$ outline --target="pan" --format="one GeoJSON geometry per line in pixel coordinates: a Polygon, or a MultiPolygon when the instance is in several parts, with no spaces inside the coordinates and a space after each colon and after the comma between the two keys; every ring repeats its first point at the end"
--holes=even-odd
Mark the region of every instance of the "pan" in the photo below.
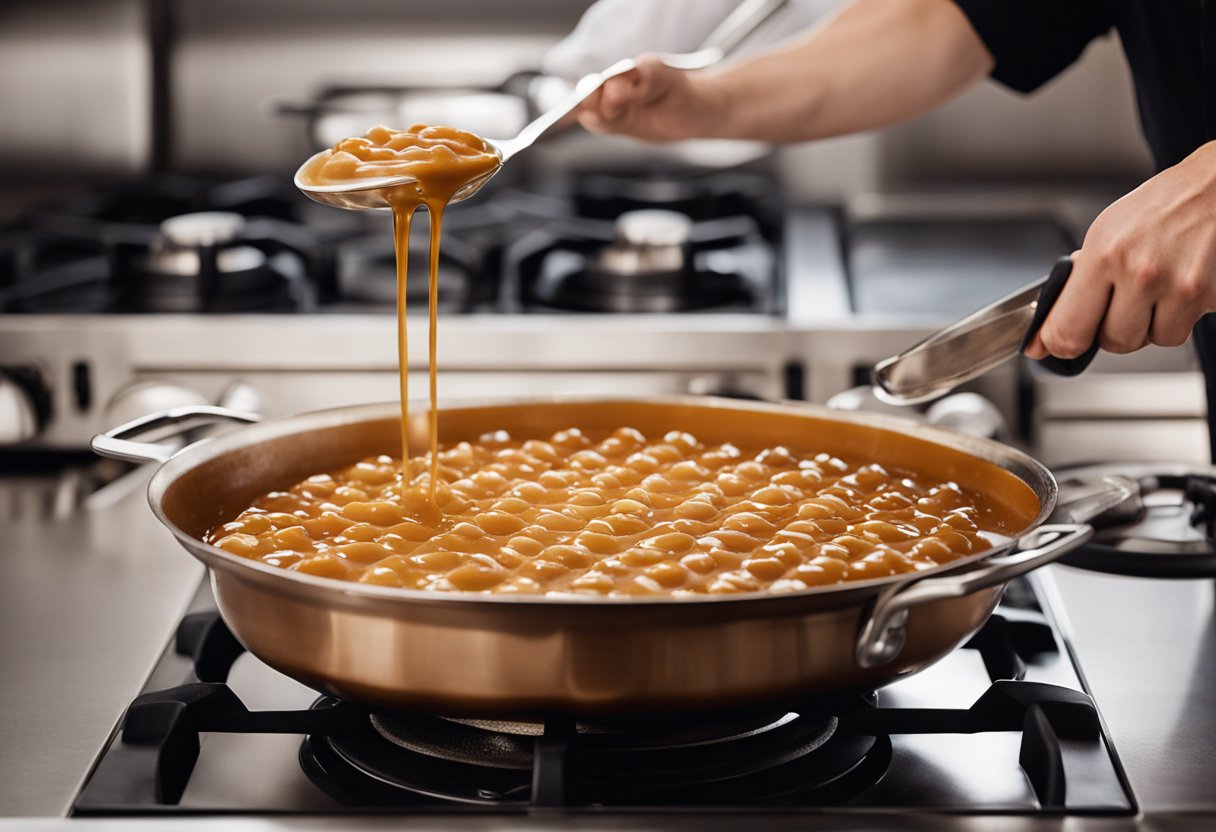
{"type": "MultiPolygon", "coordinates": [[[[1007,582],[1084,544],[1093,531],[1077,513],[1066,523],[1047,523],[1058,494],[1052,474],[1030,456],[992,441],[875,414],[837,412],[815,406],[690,397],[648,398],[559,398],[461,404],[440,411],[441,441],[448,443],[504,428],[517,438],[543,437],[573,425],[592,431],[631,425],[649,435],[685,429],[707,442],[783,444],[882,463],[957,482],[1009,507],[1022,524],[1018,534],[983,551],[924,571],[790,592],[680,598],[546,597],[415,591],[338,581],[280,569],[236,556],[203,542],[207,530],[234,517],[260,495],[371,455],[400,451],[400,410],[397,403],[342,408],[259,422],[255,416],[209,406],[187,407],[139,419],[93,438],[93,448],[104,456],[159,464],[147,489],[152,510],[186,550],[208,567],[219,611],[237,638],[262,661],[320,691],[380,707],[462,716],[523,716],[555,711],[581,715],[684,713],[792,701],[857,689],[874,689],[931,665],[974,634],[990,616],[1007,582]],[[190,444],[138,441],[156,432],[180,435],[204,421],[244,425],[220,436],[190,444]]],[[[411,410],[410,445],[426,448],[426,408],[411,410]]]]}

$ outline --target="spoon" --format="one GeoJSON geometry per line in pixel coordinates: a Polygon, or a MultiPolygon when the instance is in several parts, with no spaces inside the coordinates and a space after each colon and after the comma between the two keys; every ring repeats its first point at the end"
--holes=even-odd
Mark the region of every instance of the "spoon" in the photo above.
{"type": "MultiPolygon", "coordinates": [[[[450,199],[449,204],[460,202],[476,194],[512,157],[532,144],[602,86],[609,79],[633,70],[637,65],[635,59],[624,59],[600,72],[586,75],[577,82],[573,90],[554,106],[527,125],[514,138],[499,140],[485,140],[499,158],[499,166],[463,185],[450,199]]],[[[329,184],[314,184],[306,180],[305,173],[315,161],[331,151],[324,150],[308,159],[297,171],[294,177],[294,185],[310,198],[319,203],[352,210],[389,209],[388,195],[393,189],[418,181],[411,175],[360,178],[329,184]]],[[[658,57],[666,66],[683,70],[703,69],[721,61],[727,53],[719,46],[711,46],[691,53],[663,54],[658,57]]]]}
{"type": "MultiPolygon", "coordinates": [[[[486,140],[499,157],[499,166],[458,189],[450,203],[460,202],[475,194],[514,155],[530,146],[542,135],[558,123],[609,79],[636,68],[636,60],[627,59],[618,62],[602,72],[590,74],[579,80],[572,91],[556,105],[526,126],[512,139],[486,140]]],[[[658,58],[669,67],[685,70],[703,69],[718,63],[759,27],[787,5],[788,0],[743,0],[709,35],[698,50],[693,52],[661,54],[658,58]]],[[[312,163],[328,151],[322,151],[305,162],[293,177],[296,187],[318,203],[354,210],[389,209],[388,197],[390,190],[417,181],[413,176],[386,177],[355,179],[337,184],[319,185],[306,182],[303,175],[312,163]]]]}

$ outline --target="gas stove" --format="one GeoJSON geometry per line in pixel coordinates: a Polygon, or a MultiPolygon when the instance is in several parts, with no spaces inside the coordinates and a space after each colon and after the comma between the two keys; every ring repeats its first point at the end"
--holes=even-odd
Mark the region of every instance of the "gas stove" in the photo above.
{"type": "MultiPolygon", "coordinates": [[[[1039,278],[1042,267],[1073,247],[1065,227],[1043,209],[957,215],[933,207],[850,214],[837,205],[787,205],[773,175],[763,170],[564,173],[549,180],[499,177],[491,188],[447,215],[438,284],[440,397],[636,392],[824,401],[865,379],[870,367],[986,301],[1039,278]]],[[[157,406],[228,402],[232,390],[253,391],[241,403],[275,415],[396,397],[396,281],[389,216],[313,205],[281,178],[270,176],[222,182],[172,176],[127,182],[35,208],[0,231],[0,444],[39,450],[80,450],[91,436],[157,406]]],[[[411,241],[407,299],[411,369],[424,370],[428,362],[425,216],[411,241]]],[[[1013,422],[1025,410],[1023,372],[1011,362],[973,385],[1013,422]]]]}
{"type": "MultiPolygon", "coordinates": [[[[0,418],[17,411],[16,431],[0,435],[0,513],[7,535],[0,593],[0,746],[0,828],[26,828],[29,815],[48,828],[381,829],[420,824],[453,828],[712,828],[755,816],[769,828],[1051,829],[1207,828],[1216,818],[1210,783],[1216,768],[1216,634],[1211,580],[1149,581],[1051,567],[1014,588],[981,636],[924,672],[865,697],[703,719],[603,723],[563,718],[473,723],[431,715],[375,714],[354,703],[329,701],[244,654],[223,628],[197,566],[154,521],[139,493],[146,472],[100,467],[81,453],[92,434],[161,406],[222,400],[272,415],[396,396],[392,261],[385,218],[312,207],[273,178],[232,183],[166,180],[86,197],[11,224],[0,238],[0,418]]],[[[595,177],[553,188],[511,187],[450,213],[440,288],[440,395],[710,392],[823,400],[856,382],[862,370],[964,312],[947,292],[940,307],[909,316],[888,307],[907,246],[919,251],[919,280],[933,278],[929,220],[853,222],[835,206],[781,206],[764,176],[721,174],[686,183],[595,177]],[[563,307],[561,286],[578,284],[607,311],[563,307]],[[683,289],[709,275],[707,298],[683,289]]],[[[992,296],[1034,278],[1062,239],[1023,219],[1014,238],[1025,251],[984,272],[992,296]]],[[[411,355],[424,367],[427,329],[411,320],[411,355]]],[[[1018,388],[1013,365],[988,380],[1000,390],[1018,388]]],[[[971,225],[985,247],[1008,235],[971,225]]],[[[423,311],[421,283],[410,280],[410,308],[423,311]]],[[[969,254],[951,280],[980,263],[969,254]]],[[[948,234],[936,247],[966,247],[948,234]]],[[[1017,400],[990,396],[1010,413],[1017,400]]]]}
{"type": "Polygon", "coordinates": [[[1127,816],[1136,812],[1115,752],[1034,582],[1012,584],[993,618],[972,640],[943,663],[881,691],[817,698],[788,709],[625,719],[578,719],[557,713],[528,721],[451,719],[427,714],[379,712],[309,691],[246,654],[219,617],[206,585],[199,591],[141,695],[135,699],[72,807],[77,816],[218,812],[328,814],[374,809],[397,814],[527,813],[542,808],[578,813],[721,810],[773,813],[837,811],[865,816],[901,811],[1127,816]]]}
{"type": "MultiPolygon", "coordinates": [[[[55,450],[84,449],[90,436],[138,414],[140,407],[222,401],[234,387],[256,392],[256,407],[269,415],[317,409],[320,389],[328,406],[376,401],[396,396],[396,279],[390,217],[386,213],[343,211],[310,203],[282,178],[264,176],[225,183],[169,176],[129,182],[36,208],[0,231],[0,444],[55,450]]],[[[789,331],[790,216],[771,175],[738,171],[718,174],[586,174],[539,182],[506,180],[446,215],[438,281],[439,349],[443,397],[631,390],[661,393],[714,393],[773,398],[802,397],[806,372],[789,331]]],[[[411,239],[407,299],[411,366],[424,370],[429,359],[426,215],[411,239]]],[[[815,207],[797,215],[825,241],[807,259],[825,258],[824,268],[803,271],[803,283],[839,281],[833,210],[815,207]]]]}
{"type": "MultiPolygon", "coordinates": [[[[395,311],[396,276],[388,216],[345,212],[310,204],[285,180],[267,176],[222,183],[166,176],[128,183],[38,208],[0,232],[0,313],[47,314],[235,313],[304,314],[395,311]]],[[[688,311],[772,313],[781,311],[780,271],[781,199],[773,180],[760,174],[735,173],[723,177],[586,174],[537,190],[501,189],[447,216],[439,282],[440,308],[445,314],[554,312],[629,313],[688,311]]],[[[408,299],[425,304],[427,296],[425,227],[412,240],[408,299]]]]}

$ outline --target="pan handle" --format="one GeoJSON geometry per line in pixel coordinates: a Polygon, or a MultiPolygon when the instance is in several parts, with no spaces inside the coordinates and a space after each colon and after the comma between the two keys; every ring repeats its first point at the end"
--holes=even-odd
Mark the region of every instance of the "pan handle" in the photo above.
{"type": "MultiPolygon", "coordinates": [[[[1023,352],[1037,334],[1060,296],[1072,272],[1073,263],[1070,256],[1059,257],[1044,283],[1038,299],[1032,320],[1017,350],[1023,352]]],[[[1065,359],[1050,355],[1037,361],[1041,366],[1056,374],[1066,376],[1076,376],[1083,372],[1092,362],[1099,350],[1099,343],[1095,335],[1095,340],[1083,354],[1071,359],[1065,359]]]]}
{"type": "Polygon", "coordinates": [[[855,650],[855,660],[860,667],[869,668],[885,665],[894,659],[902,649],[906,640],[908,613],[914,607],[942,600],[961,597],[980,590],[1003,584],[1052,561],[1085,543],[1093,536],[1094,529],[1086,524],[1063,523],[1043,525],[1022,537],[1013,553],[984,560],[975,569],[900,583],[885,590],[878,596],[862,624],[855,650]]]}
{"type": "Polygon", "coordinates": [[[177,436],[206,422],[226,421],[249,424],[261,421],[260,415],[207,405],[192,405],[151,414],[126,423],[92,438],[91,445],[94,452],[102,456],[139,463],[150,462],[164,462],[182,447],[177,443],[167,443],[162,440],[173,436],[177,436]],[[175,428],[158,442],[141,442],[132,440],[137,436],[168,427],[175,428]]]}

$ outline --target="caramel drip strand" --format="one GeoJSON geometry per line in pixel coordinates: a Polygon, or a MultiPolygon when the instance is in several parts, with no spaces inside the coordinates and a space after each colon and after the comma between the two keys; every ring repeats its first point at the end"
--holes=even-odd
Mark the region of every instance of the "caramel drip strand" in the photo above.
{"type": "Polygon", "coordinates": [[[399,364],[399,385],[401,408],[401,493],[403,501],[411,479],[409,469],[409,417],[407,310],[407,284],[410,230],[413,213],[417,206],[416,202],[409,198],[400,200],[394,199],[392,207],[397,278],[397,337],[399,364]]]}
{"type": "Polygon", "coordinates": [[[430,402],[429,425],[430,458],[429,477],[429,499],[432,506],[436,506],[436,487],[438,478],[439,449],[437,407],[438,403],[437,386],[437,324],[438,272],[442,221],[447,199],[427,199],[426,204],[430,217],[429,266],[429,389],[430,402]]]}
{"type": "Polygon", "coordinates": [[[319,154],[308,174],[313,182],[338,183],[369,177],[400,176],[412,180],[393,189],[388,198],[394,219],[394,239],[397,267],[398,348],[402,418],[401,505],[429,515],[442,516],[437,501],[439,454],[437,414],[437,371],[436,366],[438,270],[442,217],[445,206],[461,188],[492,173],[502,162],[492,145],[474,134],[451,127],[416,124],[401,132],[381,126],[370,128],[364,137],[351,137],[337,142],[328,154],[319,154]],[[409,447],[407,308],[407,274],[411,218],[418,206],[425,205],[430,213],[429,289],[429,381],[430,411],[428,417],[430,454],[428,499],[425,506],[417,505],[416,494],[411,494],[409,447]]]}

